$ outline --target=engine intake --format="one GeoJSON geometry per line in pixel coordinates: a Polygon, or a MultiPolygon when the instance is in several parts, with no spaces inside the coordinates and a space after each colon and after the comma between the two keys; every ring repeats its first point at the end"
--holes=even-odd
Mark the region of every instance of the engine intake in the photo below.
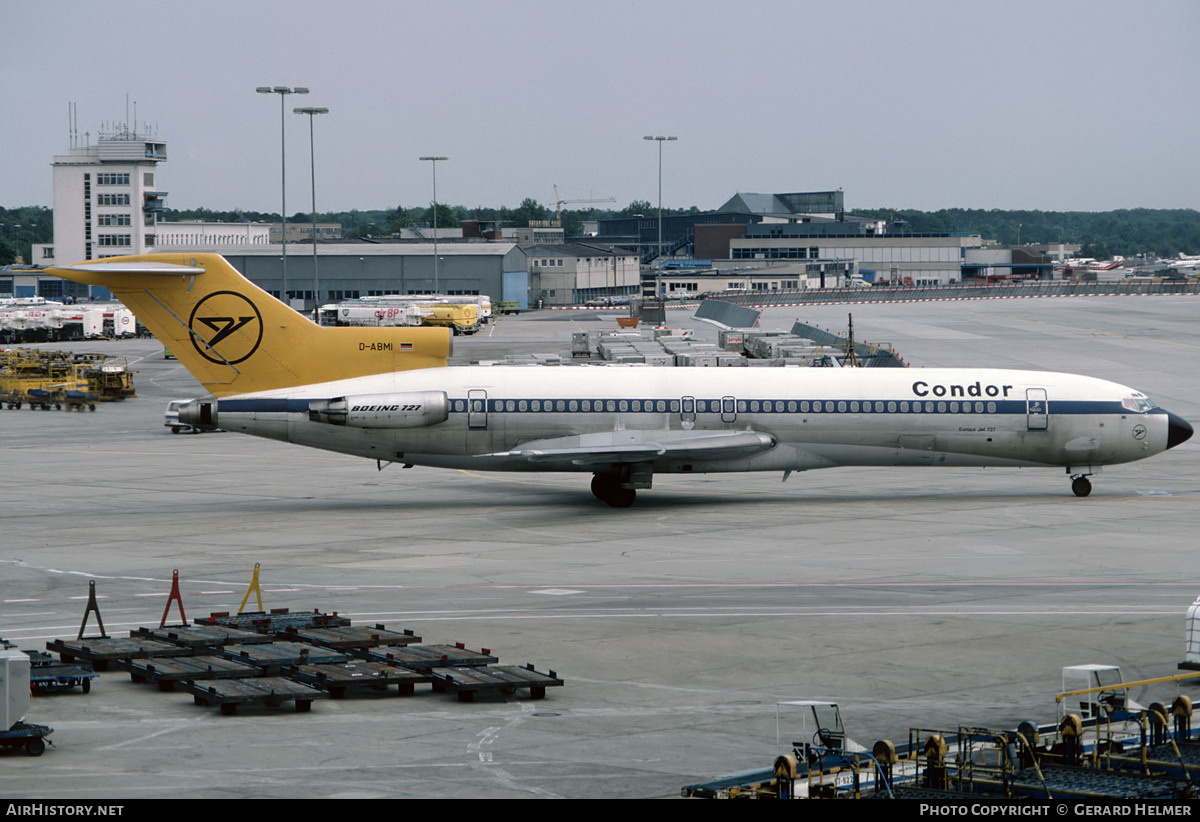
{"type": "Polygon", "coordinates": [[[417,428],[436,424],[447,420],[449,415],[449,401],[445,392],[436,391],[389,394],[354,395],[324,400],[314,400],[309,403],[309,417],[311,421],[343,426],[366,428],[417,428]]]}

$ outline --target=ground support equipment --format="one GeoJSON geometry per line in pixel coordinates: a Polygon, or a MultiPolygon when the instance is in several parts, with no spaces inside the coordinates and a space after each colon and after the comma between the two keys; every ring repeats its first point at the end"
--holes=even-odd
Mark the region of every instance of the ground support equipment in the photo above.
{"type": "Polygon", "coordinates": [[[44,752],[46,745],[45,738],[49,736],[54,730],[48,726],[44,726],[19,722],[12,726],[8,731],[0,732],[0,746],[7,750],[23,749],[30,756],[39,756],[44,752]]]}
{"type": "Polygon", "coordinates": [[[348,661],[351,657],[347,653],[302,644],[295,642],[274,642],[267,644],[243,645],[230,645],[215,651],[226,658],[258,667],[266,676],[280,676],[285,668],[302,665],[315,664],[334,664],[348,661]]]}
{"type": "Polygon", "coordinates": [[[269,708],[279,708],[284,702],[293,701],[297,712],[309,712],[313,700],[327,697],[326,692],[280,677],[262,677],[245,679],[220,680],[212,684],[200,683],[191,683],[190,688],[195,704],[205,706],[219,706],[223,715],[234,715],[240,705],[263,705],[269,708]]]}
{"type": "Polygon", "coordinates": [[[128,639],[109,637],[93,637],[74,640],[53,640],[46,643],[47,650],[58,653],[63,662],[73,662],[76,658],[88,661],[96,671],[106,671],[110,661],[139,657],[158,658],[186,656],[192,654],[192,649],[148,639],[132,637],[128,639]]]}
{"type": "Polygon", "coordinates": [[[262,633],[273,633],[285,630],[289,627],[302,628],[321,628],[351,625],[351,621],[336,614],[326,614],[316,611],[310,613],[300,612],[291,612],[285,608],[268,611],[246,612],[232,615],[227,612],[213,612],[204,623],[244,629],[262,633]]]}
{"type": "Polygon", "coordinates": [[[368,652],[365,657],[370,660],[388,663],[419,671],[426,671],[437,668],[479,667],[498,663],[498,657],[491,655],[489,648],[478,651],[467,650],[461,643],[453,646],[443,645],[412,645],[402,648],[389,648],[368,652]]]}
{"type": "Polygon", "coordinates": [[[555,686],[561,686],[565,683],[552,670],[545,674],[536,672],[531,664],[524,667],[510,666],[493,666],[473,668],[436,668],[429,672],[434,679],[433,690],[457,694],[459,701],[466,702],[472,701],[477,693],[512,695],[519,690],[528,690],[530,699],[541,699],[545,697],[545,688],[555,686]]]}
{"type": "Polygon", "coordinates": [[[217,656],[206,655],[161,659],[130,659],[122,661],[134,683],[157,683],[160,691],[168,692],[174,690],[176,682],[254,677],[262,675],[262,669],[253,665],[217,656]]]}
{"type": "Polygon", "coordinates": [[[271,643],[271,637],[257,632],[217,625],[194,624],[189,626],[167,626],[156,629],[143,627],[131,632],[132,635],[192,648],[196,650],[235,644],[271,643]]]}
{"type": "Polygon", "coordinates": [[[90,692],[92,679],[98,676],[90,667],[73,663],[55,661],[52,655],[39,651],[25,651],[30,658],[30,687],[33,694],[48,694],[79,687],[85,694],[90,692]]]}
{"type": "Polygon", "coordinates": [[[378,624],[373,627],[348,625],[323,628],[289,628],[275,635],[281,639],[293,640],[336,649],[362,649],[383,646],[404,646],[421,642],[421,637],[417,636],[410,630],[404,630],[403,633],[389,630],[382,624],[378,624]]]}
{"type": "Polygon", "coordinates": [[[413,695],[416,684],[432,683],[433,679],[430,675],[377,662],[354,660],[346,663],[306,665],[290,668],[285,672],[288,678],[314,687],[326,692],[335,699],[367,693],[386,693],[388,686],[396,685],[400,696],[413,695]]]}

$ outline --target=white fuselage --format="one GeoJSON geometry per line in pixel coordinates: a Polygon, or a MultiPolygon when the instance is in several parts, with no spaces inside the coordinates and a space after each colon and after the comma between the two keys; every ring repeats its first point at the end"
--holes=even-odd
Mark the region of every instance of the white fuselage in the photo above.
{"type": "Polygon", "coordinates": [[[1060,466],[1086,474],[1098,466],[1145,458],[1168,448],[1168,415],[1131,388],[1094,378],[1051,372],[981,369],[554,367],[460,367],[415,370],[223,398],[215,402],[220,428],[375,459],[421,465],[488,470],[599,471],[604,462],[591,451],[589,460],[572,459],[568,449],[608,439],[641,443],[692,438],[704,432],[756,432],[766,444],[728,453],[696,455],[666,448],[660,457],[642,460],[652,472],[792,471],[847,465],[1060,466]],[[405,407],[406,398],[428,396],[428,391],[445,393],[445,414],[436,421],[393,428],[386,410],[405,407]],[[314,403],[344,397],[361,413],[359,420],[335,425],[311,412],[314,403]]]}

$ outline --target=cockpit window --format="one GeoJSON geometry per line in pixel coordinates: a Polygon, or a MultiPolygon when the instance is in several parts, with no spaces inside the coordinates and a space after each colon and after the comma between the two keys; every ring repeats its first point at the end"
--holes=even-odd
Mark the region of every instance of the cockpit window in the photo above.
{"type": "Polygon", "coordinates": [[[1131,411],[1138,413],[1144,413],[1156,408],[1155,404],[1150,400],[1143,396],[1126,397],[1122,401],[1122,406],[1131,411]]]}

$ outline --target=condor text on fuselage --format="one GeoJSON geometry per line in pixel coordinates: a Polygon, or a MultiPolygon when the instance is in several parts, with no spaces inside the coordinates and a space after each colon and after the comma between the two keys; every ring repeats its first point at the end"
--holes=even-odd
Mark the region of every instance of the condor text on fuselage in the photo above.
{"type": "Polygon", "coordinates": [[[1065,470],[1078,497],[1091,492],[1089,477],[1101,467],[1145,458],[1188,440],[1193,427],[1132,388],[1097,378],[1052,372],[981,369],[888,369],[444,366],[450,343],[446,328],[318,327],[245,280],[216,254],[118,257],[50,270],[53,274],[110,288],[170,348],[212,394],[182,406],[179,420],[388,462],[476,470],[591,472],[593,495],[615,507],[629,506],[657,473],[790,472],[840,466],[966,466],[1055,467],[1065,470]],[[248,320],[234,328],[217,320],[235,314],[248,320]]]}

